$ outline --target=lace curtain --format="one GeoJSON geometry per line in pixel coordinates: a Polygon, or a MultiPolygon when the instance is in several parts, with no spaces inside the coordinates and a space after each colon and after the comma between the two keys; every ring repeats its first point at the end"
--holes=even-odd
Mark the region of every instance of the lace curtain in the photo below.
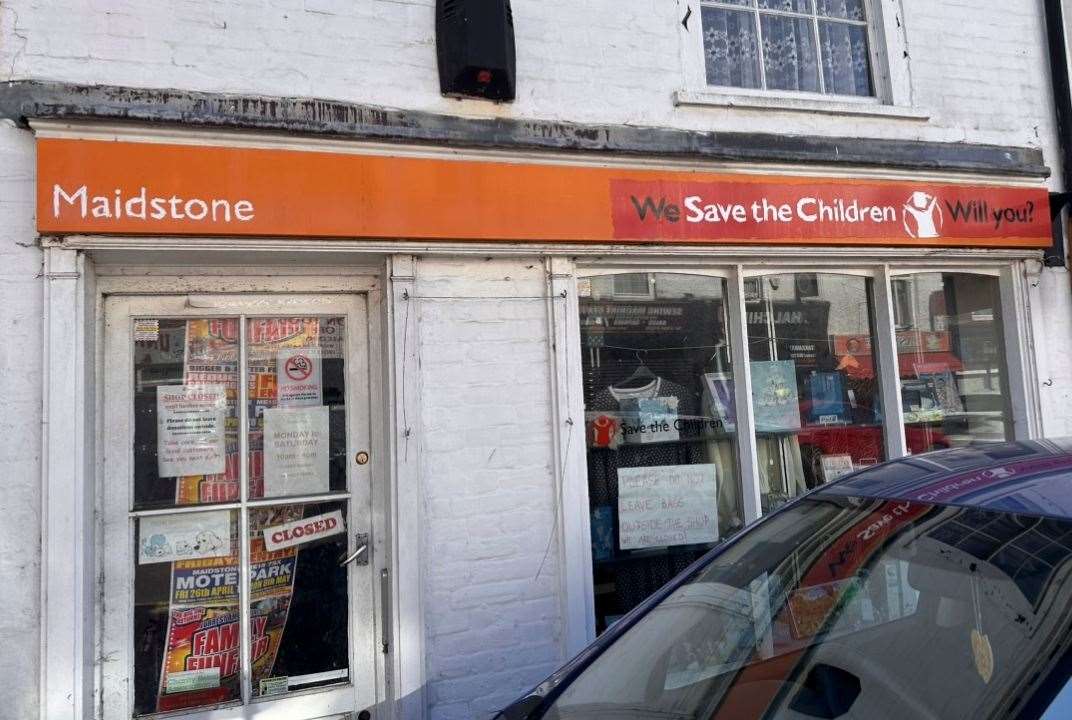
{"type": "Polygon", "coordinates": [[[759,64],[758,42],[754,18],[751,13],[708,7],[704,6],[702,12],[706,74],[708,84],[746,88],[762,88],[759,64]]]}
{"type": "Polygon", "coordinates": [[[819,33],[822,56],[823,74],[827,93],[868,96],[873,95],[866,30],[863,26],[839,23],[819,21],[819,33]]]}
{"type": "Polygon", "coordinates": [[[760,17],[763,38],[764,62],[768,89],[813,92],[821,92],[818,76],[818,57],[812,21],[808,19],[762,13],[760,17]]]}
{"type": "Polygon", "coordinates": [[[759,48],[762,41],[762,60],[767,89],[849,95],[869,96],[873,94],[863,0],[813,0],[788,0],[719,0],[721,5],[736,6],[742,9],[704,5],[701,10],[707,82],[711,85],[750,88],[764,88],[759,48]]]}

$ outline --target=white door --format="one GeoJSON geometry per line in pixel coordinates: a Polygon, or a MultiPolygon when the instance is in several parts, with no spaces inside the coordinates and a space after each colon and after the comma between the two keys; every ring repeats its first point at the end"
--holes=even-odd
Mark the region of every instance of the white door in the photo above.
{"type": "Polygon", "coordinates": [[[253,719],[372,718],[378,694],[377,595],[381,559],[369,537],[386,529],[374,525],[370,466],[368,330],[366,296],[359,294],[286,295],[237,294],[216,296],[110,297],[105,303],[101,492],[101,714],[104,720],[120,720],[161,713],[199,719],[253,719]]]}

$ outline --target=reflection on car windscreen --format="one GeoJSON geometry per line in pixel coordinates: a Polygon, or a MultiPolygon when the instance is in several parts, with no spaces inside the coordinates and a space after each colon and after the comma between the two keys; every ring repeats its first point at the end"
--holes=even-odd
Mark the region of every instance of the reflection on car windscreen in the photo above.
{"type": "Polygon", "coordinates": [[[612,645],[561,694],[545,718],[691,718],[717,720],[840,718],[866,720],[1006,718],[1017,712],[1069,646],[1072,585],[1067,579],[1072,553],[1072,524],[1047,518],[896,501],[826,498],[808,500],[773,517],[735,544],[612,645]]]}

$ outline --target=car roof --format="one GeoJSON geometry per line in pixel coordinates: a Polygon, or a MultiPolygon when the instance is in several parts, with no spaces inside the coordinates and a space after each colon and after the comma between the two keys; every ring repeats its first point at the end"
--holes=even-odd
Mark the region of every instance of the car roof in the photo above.
{"type": "Polygon", "coordinates": [[[978,444],[907,457],[860,470],[820,488],[815,494],[880,498],[972,507],[1053,517],[1072,520],[1072,437],[1058,439],[978,444]]]}

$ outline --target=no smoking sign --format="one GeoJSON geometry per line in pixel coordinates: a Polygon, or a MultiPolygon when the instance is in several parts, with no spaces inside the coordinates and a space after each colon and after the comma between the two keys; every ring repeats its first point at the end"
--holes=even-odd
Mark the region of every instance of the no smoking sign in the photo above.
{"type": "Polygon", "coordinates": [[[284,370],[286,377],[290,380],[298,382],[305,381],[313,374],[314,368],[313,361],[307,356],[302,354],[292,356],[287,359],[284,366],[284,370]]]}
{"type": "Polygon", "coordinates": [[[280,350],[277,357],[278,379],[278,397],[279,407],[299,407],[316,406],[322,403],[321,353],[319,348],[285,348],[280,350]]]}

